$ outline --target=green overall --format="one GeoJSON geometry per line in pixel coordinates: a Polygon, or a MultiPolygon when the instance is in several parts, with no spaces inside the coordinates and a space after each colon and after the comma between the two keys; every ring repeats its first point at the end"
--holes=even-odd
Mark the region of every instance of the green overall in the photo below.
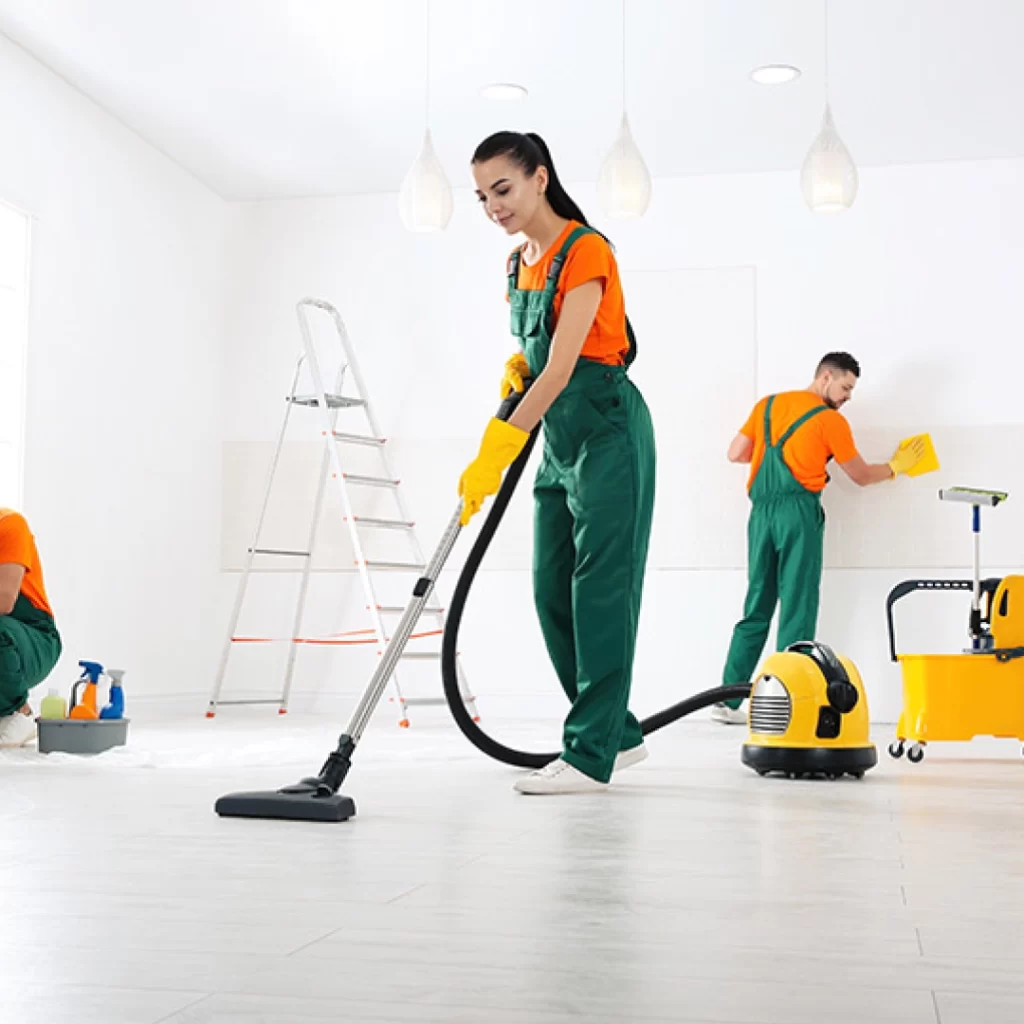
{"type": "MultiPolygon", "coordinates": [[[[723,675],[723,686],[751,681],[767,638],[777,601],[780,606],[776,648],[781,651],[796,641],[815,639],[823,552],[824,516],[819,493],[808,490],[797,481],[783,460],[784,445],[804,423],[829,408],[825,405],[815,407],[796,420],[775,444],[771,444],[771,411],[774,399],[772,395],[766,403],[764,424],[765,444],[763,459],[749,492],[752,505],[748,526],[748,587],[743,618],[735,627],[723,675]]],[[[737,708],[740,700],[731,700],[724,703],[737,708]]]]}
{"type": "Polygon", "coordinates": [[[45,612],[36,608],[23,594],[19,595],[10,615],[0,616],[0,717],[5,717],[17,711],[26,703],[29,691],[49,675],[61,654],[62,643],[53,618],[45,612]]]}
{"type": "MultiPolygon", "coordinates": [[[[572,705],[564,724],[562,757],[580,771],[604,783],[610,778],[616,755],[643,742],[639,723],[627,709],[653,506],[655,477],[654,433],[647,405],[622,366],[605,365],[580,357],[568,384],[543,417],[543,453],[534,486],[535,507],[533,576],[535,604],[546,646],[557,676],[572,705]]],[[[554,328],[553,300],[562,266],[574,242],[592,228],[574,229],[555,256],[543,290],[523,290],[518,287],[519,253],[514,253],[509,263],[509,295],[512,333],[517,337],[534,378],[547,364],[554,328]]],[[[636,346],[627,321],[630,349],[626,364],[631,363],[636,346]]]]}

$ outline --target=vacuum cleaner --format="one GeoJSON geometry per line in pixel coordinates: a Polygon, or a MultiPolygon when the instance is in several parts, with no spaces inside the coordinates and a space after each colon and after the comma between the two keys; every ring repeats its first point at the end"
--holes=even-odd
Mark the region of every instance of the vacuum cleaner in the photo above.
{"type": "Polygon", "coordinates": [[[749,738],[742,748],[741,761],[762,775],[777,773],[793,778],[820,776],[835,778],[848,774],[858,779],[877,763],[877,753],[869,738],[869,716],[866,695],[858,669],[845,657],[837,656],[829,646],[816,642],[800,642],[766,658],[752,687],[748,714],[749,738]]]}
{"type": "MultiPolygon", "coordinates": [[[[224,795],[215,802],[215,811],[219,816],[333,822],[346,821],[357,813],[353,798],[339,792],[351,768],[353,755],[460,533],[461,499],[422,575],[414,585],[411,598],[377,668],[336,747],[317,774],[275,791],[240,792],[224,795]]],[[[539,769],[562,755],[560,751],[544,753],[523,751],[508,747],[488,735],[474,720],[466,708],[459,689],[456,659],[458,631],[472,582],[509,503],[532,452],[540,429],[538,424],[515,462],[510,466],[459,577],[447,615],[442,642],[442,673],[445,699],[459,729],[482,752],[499,761],[517,767],[539,769]]],[[[748,698],[751,694],[751,684],[712,687],[640,721],[645,736],[697,711],[724,700],[748,698]]],[[[790,772],[805,773],[810,748],[791,743],[789,748],[801,751],[797,756],[776,745],[771,734],[760,733],[751,735],[751,749],[776,747],[774,754],[763,754],[761,758],[782,758],[790,772]]],[[[507,420],[521,400],[523,394],[512,394],[502,402],[496,417],[507,420]]],[[[799,661],[778,665],[776,678],[785,679],[807,653],[788,652],[799,661]]],[[[850,676],[856,679],[857,700],[866,707],[855,668],[850,676]]],[[[792,730],[804,729],[804,716],[794,716],[792,730]]],[[[837,679],[834,688],[839,703],[845,702],[837,679]]],[[[801,685],[798,681],[793,688],[799,694],[801,685]]],[[[828,663],[828,655],[820,653],[820,658],[828,663]]]]}

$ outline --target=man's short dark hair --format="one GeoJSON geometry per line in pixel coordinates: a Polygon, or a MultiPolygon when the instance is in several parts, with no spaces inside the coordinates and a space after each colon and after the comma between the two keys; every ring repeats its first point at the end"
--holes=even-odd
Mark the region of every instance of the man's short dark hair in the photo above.
{"type": "Polygon", "coordinates": [[[827,353],[820,361],[815,373],[815,377],[820,376],[824,371],[829,370],[836,373],[849,372],[859,379],[860,373],[860,364],[850,353],[840,351],[827,353]]]}

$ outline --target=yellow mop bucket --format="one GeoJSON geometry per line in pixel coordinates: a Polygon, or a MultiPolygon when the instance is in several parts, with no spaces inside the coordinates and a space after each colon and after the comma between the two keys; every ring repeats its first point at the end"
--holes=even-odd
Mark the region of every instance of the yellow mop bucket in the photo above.
{"type": "MultiPolygon", "coordinates": [[[[1001,661],[995,653],[942,655],[912,654],[899,655],[903,680],[903,707],[897,727],[897,742],[910,741],[919,745],[935,741],[965,741],[983,735],[1024,740],[1024,658],[1018,657],[1001,661]]],[[[1023,584],[1024,577],[1012,577],[1023,584]]]]}
{"type": "Polygon", "coordinates": [[[1012,575],[1002,579],[979,579],[980,506],[994,506],[1007,498],[1005,493],[956,488],[940,492],[940,499],[972,503],[975,540],[975,578],[971,580],[908,580],[895,586],[886,600],[891,660],[901,665],[903,684],[903,707],[889,754],[898,759],[906,750],[909,760],[919,762],[924,757],[924,744],[936,741],[965,741],[981,735],[1024,740],[1024,576],[1012,575]],[[901,598],[919,590],[936,591],[971,591],[972,599],[969,633],[973,649],[960,654],[897,654],[892,606],[901,598]]]}

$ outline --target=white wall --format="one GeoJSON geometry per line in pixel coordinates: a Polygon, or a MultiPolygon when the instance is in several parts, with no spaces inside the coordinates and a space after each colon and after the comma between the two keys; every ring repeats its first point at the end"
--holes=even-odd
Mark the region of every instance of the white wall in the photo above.
{"type": "Polygon", "coordinates": [[[9,41],[0,37],[0,124],[4,125],[0,197],[31,213],[33,220],[24,505],[41,550],[45,577],[67,652],[52,681],[64,690],[78,673],[77,660],[88,658],[126,669],[130,695],[204,689],[211,676],[213,641],[221,626],[215,605],[219,513],[221,355],[228,205],[9,41]]]}
{"type": "MultiPolygon", "coordinates": [[[[956,483],[1021,491],[1023,423],[1018,384],[1024,365],[1019,285],[1024,269],[1024,161],[861,169],[861,193],[853,210],[839,217],[813,217],[802,204],[797,173],[657,180],[652,207],[639,223],[600,223],[591,186],[570,189],[614,239],[642,349],[633,375],[651,401],[660,443],[658,518],[640,637],[634,704],[642,713],[718,682],[731,626],[740,612],[744,583],[745,470],[725,464],[724,450],[757,394],[806,385],[820,353],[846,347],[861,359],[864,374],[848,414],[865,457],[882,461],[908,433],[931,430],[944,465],[940,474],[859,492],[841,478],[829,487],[827,562],[820,636],[857,661],[866,679],[874,718],[891,721],[899,710],[899,671],[887,660],[883,602],[890,587],[904,577],[969,574],[971,552],[967,510],[938,503],[935,488],[956,483]],[[719,295],[721,318],[697,301],[719,295]],[[658,299],[658,274],[670,282],[658,299]]],[[[427,546],[433,546],[455,502],[455,482],[493,408],[501,364],[510,352],[502,266],[510,243],[478,214],[470,192],[459,190],[452,226],[440,237],[405,234],[393,195],[252,205],[239,220],[233,249],[239,307],[229,333],[223,567],[238,567],[298,341],[292,306],[306,293],[329,299],[343,311],[393,445],[427,546]]],[[[504,707],[528,709],[527,698],[553,689],[529,599],[529,497],[524,486],[491,555],[463,633],[462,650],[481,695],[509,695],[504,707]]],[[[900,605],[908,648],[956,651],[963,640],[967,602],[926,595],[900,605]]],[[[364,654],[303,653],[299,688],[354,693],[365,683],[364,654]]],[[[1024,533],[1014,500],[985,517],[984,572],[1024,566],[1024,533]]],[[[351,574],[325,572],[316,579],[317,628],[327,631],[361,626],[358,603],[334,604],[354,583],[351,574]]],[[[243,621],[243,632],[281,633],[288,619],[274,597],[243,621]]],[[[342,569],[349,562],[335,529],[320,567],[342,569]]],[[[269,655],[249,650],[246,679],[274,689],[261,670],[269,655]]],[[[277,542],[298,522],[287,507],[276,516],[277,542]]],[[[268,595],[282,580],[265,575],[258,583],[268,595]]]]}

